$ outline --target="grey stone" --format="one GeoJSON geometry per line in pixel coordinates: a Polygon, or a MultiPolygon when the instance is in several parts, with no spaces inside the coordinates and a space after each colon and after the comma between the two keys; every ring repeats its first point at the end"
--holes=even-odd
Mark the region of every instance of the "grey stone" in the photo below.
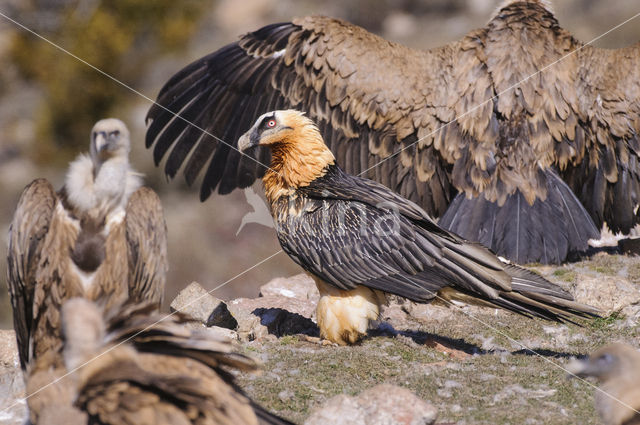
{"type": "Polygon", "coordinates": [[[354,397],[344,395],[339,395],[330,399],[322,406],[314,411],[306,421],[304,425],[322,425],[326,424],[339,425],[426,425],[435,423],[437,415],[437,409],[431,404],[419,398],[410,391],[404,388],[388,384],[382,384],[369,389],[354,397]]]}
{"type": "Polygon", "coordinates": [[[178,311],[195,320],[199,321],[208,327],[215,326],[231,329],[236,329],[238,325],[237,321],[229,311],[225,302],[213,296],[197,282],[193,282],[181,291],[172,302],[170,306],[171,312],[178,311]]]}
{"type": "Polygon", "coordinates": [[[305,273],[302,273],[294,276],[275,278],[260,287],[260,296],[280,296],[288,298],[294,298],[316,302],[319,300],[319,293],[313,279],[305,273]]]}
{"type": "Polygon", "coordinates": [[[221,337],[236,341],[238,340],[238,333],[234,330],[223,327],[214,326],[210,326],[212,327],[204,328],[205,330],[219,337],[221,337]]]}
{"type": "Polygon", "coordinates": [[[580,275],[571,291],[575,297],[576,301],[590,305],[599,309],[607,316],[614,312],[623,310],[627,307],[640,302],[640,288],[624,277],[600,275],[596,276],[580,275]]]}

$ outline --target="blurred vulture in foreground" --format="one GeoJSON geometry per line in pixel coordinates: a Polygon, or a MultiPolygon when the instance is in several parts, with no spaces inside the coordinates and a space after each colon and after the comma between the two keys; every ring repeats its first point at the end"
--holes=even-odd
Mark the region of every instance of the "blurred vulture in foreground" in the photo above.
{"type": "Polygon", "coordinates": [[[268,151],[258,150],[254,160],[239,155],[235,140],[249,128],[255,117],[270,110],[293,108],[306,111],[318,124],[325,141],[347,172],[371,178],[421,206],[431,217],[441,217],[440,225],[470,240],[477,241],[515,262],[559,263],[570,254],[586,250],[589,238],[599,238],[599,229],[605,221],[613,232],[627,232],[640,220],[636,210],[640,195],[640,65],[640,45],[610,51],[585,45],[561,28],[543,0],[507,2],[485,26],[443,47],[422,51],[391,43],[350,23],[326,17],[308,17],[266,26],[186,66],[166,83],[148,114],[147,147],[153,145],[156,164],[166,157],[165,173],[173,178],[181,167],[190,185],[204,168],[201,197],[203,201],[216,189],[223,194],[251,184],[265,173],[268,151]]]}
{"type": "Polygon", "coordinates": [[[235,351],[231,343],[207,329],[189,330],[179,316],[166,317],[158,313],[152,314],[153,305],[127,305],[105,321],[101,308],[87,299],[77,298],[65,302],[62,311],[62,320],[64,336],[64,367],[43,370],[29,376],[27,384],[28,404],[32,423],[52,425],[109,424],[164,425],[192,424],[205,425],[230,425],[287,424],[291,423],[269,413],[254,403],[234,385],[229,369],[252,370],[256,368],[255,361],[235,351]]]}
{"type": "Polygon", "coordinates": [[[614,343],[598,350],[586,359],[573,361],[567,366],[570,372],[581,377],[595,377],[600,383],[599,389],[595,394],[595,405],[604,425],[640,425],[640,351],[630,346],[619,343],[614,343]]]}
{"type": "Polygon", "coordinates": [[[574,301],[569,293],[534,273],[501,260],[479,243],[467,241],[441,228],[417,205],[376,182],[345,173],[337,164],[334,156],[324,143],[318,129],[311,120],[297,110],[272,111],[258,118],[254,126],[238,140],[238,146],[241,152],[265,146],[271,151],[270,167],[262,179],[279,241],[284,251],[314,278],[320,294],[316,315],[321,336],[338,344],[356,343],[366,332],[370,320],[377,320],[385,292],[395,294],[417,302],[428,302],[436,298],[476,303],[504,308],[526,316],[568,322],[574,317],[595,315],[597,310],[574,301]]]}
{"type": "Polygon", "coordinates": [[[9,232],[8,263],[8,282],[21,365],[24,370],[29,362],[48,351],[59,352],[61,347],[60,330],[60,309],[64,300],[71,297],[85,297],[93,300],[108,295],[108,306],[115,305],[128,298],[150,301],[159,307],[162,299],[167,268],[166,243],[166,231],[161,204],[156,194],[149,189],[141,187],[141,178],[131,170],[128,158],[130,148],[129,133],[125,125],[117,119],[106,119],[96,123],[91,133],[90,156],[80,155],[70,166],[63,188],[57,194],[49,182],[43,179],[36,180],[26,187],[21,196],[9,232]]]}

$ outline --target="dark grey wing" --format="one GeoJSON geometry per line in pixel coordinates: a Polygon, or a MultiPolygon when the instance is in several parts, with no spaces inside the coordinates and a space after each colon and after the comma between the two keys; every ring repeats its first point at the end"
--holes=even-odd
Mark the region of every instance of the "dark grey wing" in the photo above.
{"type": "MultiPolygon", "coordinates": [[[[454,239],[448,240],[435,233],[428,232],[400,214],[390,206],[373,207],[363,202],[332,199],[314,201],[315,207],[306,206],[300,214],[278,222],[278,236],[283,249],[302,267],[340,289],[352,289],[361,285],[391,293],[422,302],[433,298],[442,287],[451,286],[468,291],[482,297],[497,298],[497,288],[510,290],[510,276],[501,269],[492,268],[489,273],[464,257],[478,248],[483,254],[486,249],[474,244],[458,244],[454,239]]],[[[282,208],[290,207],[281,203],[282,208]]]]}
{"type": "Polygon", "coordinates": [[[168,270],[166,225],[160,200],[154,191],[146,187],[142,187],[133,193],[127,204],[126,213],[126,234],[128,249],[129,277],[129,297],[137,301],[150,301],[160,306],[163,299],[166,276],[168,270]]]}
{"type": "Polygon", "coordinates": [[[467,241],[439,227],[418,206],[375,182],[346,174],[337,167],[331,167],[324,176],[299,191],[315,202],[315,206],[279,224],[278,233],[283,249],[306,269],[342,289],[351,289],[360,284],[420,301],[432,298],[439,289],[448,287],[470,296],[519,313],[556,320],[568,319],[567,313],[581,315],[596,315],[598,310],[574,302],[569,293],[538,275],[522,268],[502,262],[488,249],[477,243],[467,241]]]}
{"type": "Polygon", "coordinates": [[[36,285],[36,274],[41,259],[43,242],[48,232],[52,217],[58,201],[57,195],[49,182],[44,179],[37,179],[27,186],[22,193],[9,230],[8,260],[8,273],[7,277],[9,292],[13,309],[14,329],[16,333],[21,366],[24,370],[31,357],[31,340],[34,323],[34,296],[36,285]]]}

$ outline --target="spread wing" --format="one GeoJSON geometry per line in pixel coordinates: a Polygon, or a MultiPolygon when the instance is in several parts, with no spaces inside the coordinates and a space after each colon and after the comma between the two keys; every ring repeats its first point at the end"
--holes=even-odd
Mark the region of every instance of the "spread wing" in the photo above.
{"type": "Polygon", "coordinates": [[[34,308],[36,284],[36,274],[42,255],[42,243],[49,230],[49,226],[58,201],[55,191],[49,182],[44,179],[37,179],[27,186],[22,193],[9,231],[8,262],[8,285],[13,309],[14,327],[16,334],[21,366],[24,370],[31,356],[31,340],[34,323],[34,308]]]}
{"type": "Polygon", "coordinates": [[[574,144],[577,154],[567,166],[562,175],[600,227],[605,221],[612,231],[627,233],[640,221],[640,215],[637,207],[640,202],[640,42],[633,46],[615,50],[598,49],[586,46],[578,54],[581,65],[578,82],[580,117],[584,124],[576,126],[574,144]]]}
{"type": "MultiPolygon", "coordinates": [[[[557,170],[579,199],[599,230],[605,221],[613,231],[628,232],[639,220],[634,211],[640,200],[640,144],[638,138],[640,127],[640,44],[615,50],[601,49],[586,45],[561,28],[554,16],[540,5],[514,2],[500,10],[487,26],[482,50],[486,58],[486,68],[497,96],[493,102],[493,114],[499,125],[498,137],[492,142],[498,149],[492,149],[496,157],[496,174],[502,187],[519,189],[530,204],[534,197],[545,201],[555,185],[550,185],[548,168],[557,170]]],[[[487,200],[502,199],[510,193],[488,181],[487,200]]]]}
{"type": "MultiPolygon", "coordinates": [[[[168,81],[148,115],[147,147],[153,145],[156,164],[166,157],[165,173],[173,178],[182,166],[189,185],[205,169],[200,199],[206,199],[214,190],[224,193],[247,186],[264,172],[264,168],[234,150],[238,136],[247,130],[258,115],[273,109],[294,108],[304,110],[317,122],[325,140],[346,172],[372,178],[420,205],[435,218],[447,213],[445,221],[449,229],[468,239],[480,241],[502,255],[520,262],[560,262],[570,253],[586,250],[588,238],[598,237],[597,229],[606,220],[612,229],[626,231],[640,220],[634,211],[639,199],[638,144],[638,62],[640,55],[638,47],[609,51],[586,47],[561,28],[553,15],[541,3],[511,2],[498,11],[487,26],[441,48],[419,51],[386,41],[354,25],[331,18],[309,17],[265,27],[185,67],[168,81]],[[564,208],[560,233],[530,228],[529,223],[553,220],[543,206],[551,191],[555,202],[565,190],[554,179],[558,172],[579,198],[564,208]],[[454,217],[469,216],[468,222],[494,222],[487,233],[484,228],[456,225],[454,217]],[[192,126],[172,114],[177,113],[196,125],[192,126]],[[534,247],[523,254],[521,246],[534,247]],[[549,246],[555,255],[546,255],[549,246]]],[[[260,163],[269,164],[265,151],[258,151],[260,163]]]]}
{"type": "Polygon", "coordinates": [[[129,277],[129,297],[139,301],[150,301],[160,305],[163,299],[166,276],[168,270],[166,225],[160,200],[153,190],[143,187],[132,194],[128,202],[126,210],[126,235],[128,247],[129,277]]]}
{"type": "MultiPolygon", "coordinates": [[[[359,173],[373,167],[367,174],[402,194],[412,198],[437,216],[445,210],[452,192],[446,161],[442,159],[440,143],[434,146],[435,134],[378,167],[373,166],[402,147],[410,144],[455,116],[447,104],[446,89],[452,66],[446,60],[455,58],[456,64],[472,70],[482,64],[471,54],[453,55],[463,47],[460,43],[430,52],[422,52],[391,43],[358,27],[339,20],[322,17],[309,17],[289,23],[271,25],[246,35],[242,39],[192,63],[179,72],[166,83],[148,114],[147,147],[154,145],[154,158],[157,164],[166,156],[165,173],[172,178],[183,165],[187,183],[192,184],[201,170],[206,168],[200,198],[205,199],[217,188],[220,193],[227,193],[237,187],[246,187],[263,174],[264,169],[235,150],[238,137],[250,128],[258,115],[275,109],[294,108],[306,111],[318,124],[327,144],[348,172],[359,173]],[[175,112],[196,125],[191,127],[185,120],[174,117],[175,112]]],[[[461,90],[471,92],[477,89],[469,83],[459,83],[461,90]]],[[[257,158],[268,166],[268,156],[261,152],[257,158]]],[[[451,154],[458,149],[453,141],[447,149],[451,154]]],[[[455,129],[448,134],[454,139],[455,129]]]]}

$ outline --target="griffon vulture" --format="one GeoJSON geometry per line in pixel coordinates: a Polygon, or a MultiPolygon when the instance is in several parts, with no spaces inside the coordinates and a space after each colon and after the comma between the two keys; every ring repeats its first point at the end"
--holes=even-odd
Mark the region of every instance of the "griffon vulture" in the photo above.
{"type": "Polygon", "coordinates": [[[604,425],[640,425],[640,351],[628,345],[620,343],[614,343],[601,348],[585,359],[572,361],[568,366],[569,371],[580,377],[595,377],[600,383],[599,389],[595,394],[595,405],[604,425]]]}
{"type": "Polygon", "coordinates": [[[394,44],[345,21],[324,17],[308,17],[266,26],[186,66],[165,84],[148,114],[147,147],[154,145],[153,154],[157,164],[166,156],[165,173],[173,178],[182,166],[189,185],[205,169],[200,198],[204,200],[216,189],[223,194],[248,185],[265,173],[266,150],[256,151],[257,162],[237,153],[236,139],[250,127],[255,117],[270,110],[292,108],[305,111],[317,122],[326,143],[347,172],[371,178],[421,206],[444,227],[468,239],[479,241],[500,255],[517,262],[562,263],[569,254],[586,250],[589,238],[599,238],[599,229],[605,221],[613,232],[628,232],[640,219],[636,209],[640,195],[640,113],[640,45],[614,50],[597,49],[579,41],[561,27],[543,0],[506,2],[486,25],[447,45],[425,51],[394,44]]]}
{"type": "Polygon", "coordinates": [[[205,328],[195,330],[186,326],[182,317],[175,315],[168,317],[149,311],[155,306],[147,304],[132,304],[107,312],[105,319],[101,309],[93,302],[80,297],[65,301],[62,310],[62,326],[64,337],[64,367],[44,369],[30,375],[27,382],[28,405],[32,422],[53,425],[123,425],[127,424],[146,425],[244,425],[291,424],[263,409],[246,396],[235,386],[230,370],[253,370],[258,366],[254,360],[238,352],[231,343],[205,328]]]}
{"type": "Polygon", "coordinates": [[[97,122],[91,132],[89,156],[81,154],[70,166],[63,187],[57,194],[49,182],[43,179],[37,179],[27,186],[21,196],[9,232],[8,263],[8,283],[13,309],[14,324],[22,368],[25,369],[30,361],[48,351],[58,352],[61,345],[60,334],[60,309],[64,300],[71,297],[86,297],[93,300],[108,294],[108,306],[116,305],[126,298],[149,301],[159,306],[162,300],[167,266],[166,243],[166,229],[159,197],[152,190],[142,187],[139,175],[131,170],[128,158],[130,148],[129,133],[125,125],[117,119],[107,119],[97,122]]]}
{"type": "Polygon", "coordinates": [[[437,297],[476,302],[504,308],[525,315],[560,321],[571,320],[571,315],[582,316],[594,315],[597,311],[591,307],[574,302],[570,294],[540,276],[522,268],[507,264],[478,242],[469,242],[438,226],[423,209],[377,182],[348,174],[339,167],[334,156],[325,144],[316,125],[299,111],[287,110],[266,113],[260,117],[252,128],[239,139],[238,146],[241,152],[262,146],[271,151],[270,167],[264,175],[263,183],[279,241],[284,251],[314,278],[320,293],[316,314],[321,336],[338,344],[354,343],[366,333],[369,321],[378,319],[382,292],[401,296],[416,302],[427,302],[437,297]]]}

